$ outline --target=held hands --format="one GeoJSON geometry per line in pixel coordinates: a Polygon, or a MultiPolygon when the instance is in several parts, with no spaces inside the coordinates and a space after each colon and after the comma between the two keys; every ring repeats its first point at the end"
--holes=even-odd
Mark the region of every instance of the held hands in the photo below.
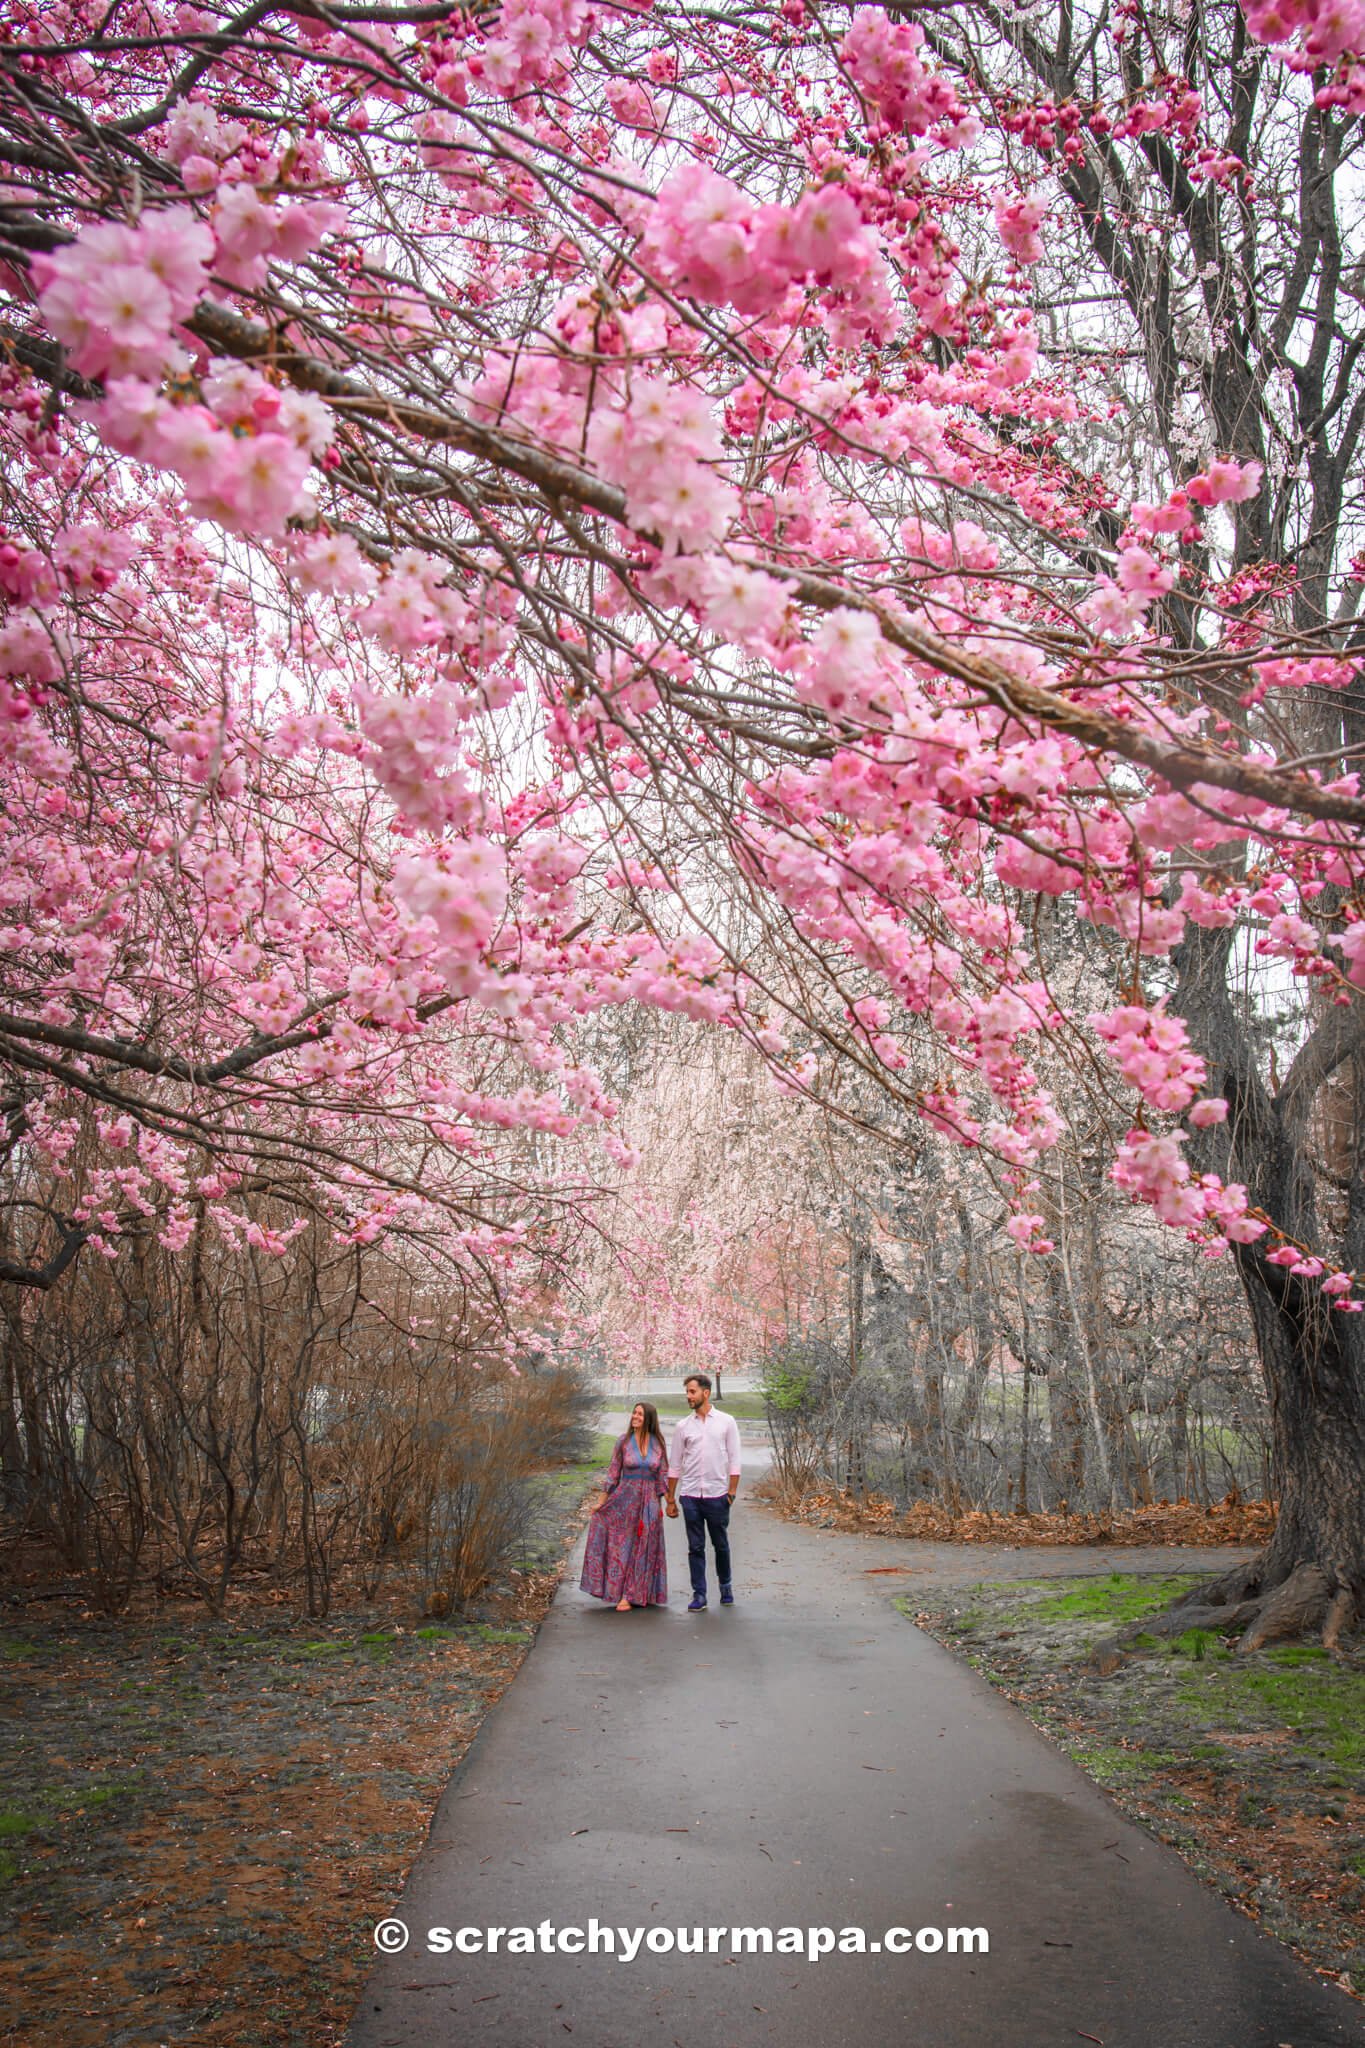
{"type": "Polygon", "coordinates": [[[679,1509],[676,1500],[665,1500],[665,1509],[668,1516],[675,1519],[678,1517],[679,1509]]]}

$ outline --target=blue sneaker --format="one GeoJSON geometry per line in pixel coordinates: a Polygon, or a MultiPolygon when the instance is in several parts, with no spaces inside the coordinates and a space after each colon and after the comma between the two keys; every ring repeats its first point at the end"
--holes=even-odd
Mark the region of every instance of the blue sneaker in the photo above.
{"type": "Polygon", "coordinates": [[[708,1604],[705,1595],[694,1595],[688,1606],[688,1612],[696,1612],[706,1609],[708,1604]]]}
{"type": "Polygon", "coordinates": [[[720,1594],[720,1604],[729,1606],[734,1604],[734,1597],[732,1587],[728,1584],[721,1587],[720,1594]]]}

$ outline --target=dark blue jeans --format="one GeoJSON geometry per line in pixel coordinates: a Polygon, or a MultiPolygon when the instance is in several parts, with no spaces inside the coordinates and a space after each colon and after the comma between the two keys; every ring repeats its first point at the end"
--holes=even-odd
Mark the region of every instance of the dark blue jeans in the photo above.
{"type": "Polygon", "coordinates": [[[708,1528],[714,1549],[716,1573],[722,1590],[731,1583],[731,1565],[728,1530],[731,1503],[727,1495],[716,1497],[681,1496],[681,1505],[687,1533],[689,1570],[694,1596],[706,1597],[706,1572],[705,1541],[708,1528]]]}

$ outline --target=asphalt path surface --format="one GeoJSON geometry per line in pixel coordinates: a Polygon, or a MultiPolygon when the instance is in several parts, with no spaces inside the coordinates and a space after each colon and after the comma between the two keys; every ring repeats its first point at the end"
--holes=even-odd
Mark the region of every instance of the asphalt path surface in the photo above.
{"type": "Polygon", "coordinates": [[[683,1523],[669,1524],[670,1607],[621,1615],[579,1592],[577,1552],[530,1656],[448,1787],[395,1914],[408,1928],[407,1948],[376,1963],[347,2039],[349,2048],[549,2048],[804,2048],[1070,2048],[1087,2041],[1109,2048],[1365,2048],[1365,2014],[1198,1882],[1173,1853],[1141,1831],[982,1680],[910,1624],[891,1601],[920,1584],[1056,1572],[1197,1569],[1201,1553],[958,1549],[794,1528],[741,1496],[732,1518],[737,1606],[689,1615],[683,1523]],[[602,1928],[670,1934],[725,1929],[715,1953],[501,1953],[432,1953],[427,1929],[531,1928],[539,1945],[596,1920],[602,1928]],[[859,1929],[869,1946],[891,1930],[986,1929],[989,1953],[836,1953],[811,1959],[806,1929],[859,1929]],[[729,1928],[802,1930],[803,1953],[731,1954],[729,1928]]]}

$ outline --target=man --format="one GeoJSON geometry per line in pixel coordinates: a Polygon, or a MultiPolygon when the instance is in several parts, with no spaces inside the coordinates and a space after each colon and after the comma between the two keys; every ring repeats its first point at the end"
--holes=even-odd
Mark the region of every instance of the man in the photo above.
{"type": "Polygon", "coordinates": [[[690,1575],[693,1593],[688,1612],[698,1612],[707,1607],[705,1538],[710,1530],[722,1605],[733,1605],[732,1572],[728,1533],[730,1507],[736,1497],[740,1475],[740,1442],[735,1420],[712,1407],[710,1376],[699,1373],[687,1377],[683,1388],[691,1412],[675,1427],[669,1459],[666,1511],[670,1518],[677,1518],[679,1494],[687,1532],[690,1575]]]}

